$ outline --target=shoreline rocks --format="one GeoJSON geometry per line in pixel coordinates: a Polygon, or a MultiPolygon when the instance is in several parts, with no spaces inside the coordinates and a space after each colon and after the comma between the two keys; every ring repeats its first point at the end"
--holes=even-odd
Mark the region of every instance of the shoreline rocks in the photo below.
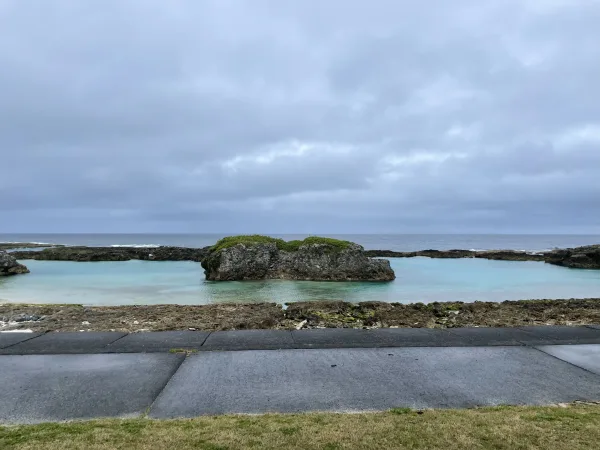
{"type": "Polygon", "coordinates": [[[537,253],[512,250],[492,250],[480,251],[456,249],[448,250],[437,250],[429,249],[420,251],[408,252],[399,252],[388,250],[367,250],[366,254],[371,257],[398,257],[402,258],[419,257],[424,257],[446,259],[477,258],[495,260],[518,261],[545,261],[545,253],[537,253]]]}
{"type": "Polygon", "coordinates": [[[39,248],[62,247],[65,245],[53,244],[34,243],[22,242],[0,242],[0,250],[24,249],[39,248]]]}
{"type": "Polygon", "coordinates": [[[516,327],[536,325],[562,325],[566,326],[600,324],[600,298],[581,299],[527,300],[516,301],[464,303],[460,301],[428,304],[418,303],[409,304],[374,302],[351,303],[339,301],[316,301],[289,303],[286,307],[272,303],[227,303],[203,305],[144,305],[89,307],[74,305],[0,304],[0,328],[7,330],[30,329],[35,332],[58,331],[80,331],[84,322],[88,331],[121,331],[125,332],[187,330],[191,329],[208,331],[227,330],[270,329],[327,328],[405,328],[499,327],[516,327]]]}
{"type": "MultiPolygon", "coordinates": [[[[348,242],[341,246],[329,243],[310,242],[298,244],[295,250],[285,250],[278,248],[278,242],[242,242],[223,248],[217,243],[202,262],[202,266],[205,270],[206,279],[212,281],[231,281],[277,279],[315,281],[391,281],[396,278],[388,260],[372,259],[366,256],[363,246],[348,242]]],[[[284,242],[281,246],[288,245],[284,242]]]]}
{"type": "Polygon", "coordinates": [[[152,247],[85,247],[62,247],[48,248],[38,251],[17,251],[10,253],[15,257],[21,259],[88,262],[99,261],[119,261],[138,260],[161,261],[194,261],[199,262],[207,254],[210,247],[200,248],[174,247],[170,246],[152,247]]]}
{"type": "Polygon", "coordinates": [[[0,276],[9,276],[13,275],[29,273],[29,271],[27,267],[19,263],[18,262],[15,257],[8,253],[0,250],[0,276]]]}
{"type": "MultiPolygon", "coordinates": [[[[153,248],[143,247],[83,247],[57,246],[40,250],[20,250],[9,253],[17,259],[51,260],[58,261],[116,261],[139,260],[168,261],[190,261],[201,262],[210,252],[212,247],[196,248],[165,246],[153,248]]],[[[565,267],[583,269],[600,269],[600,244],[574,248],[560,249],[540,253],[511,250],[497,250],[479,251],[455,249],[449,250],[425,250],[410,252],[401,252],[389,250],[365,250],[363,255],[370,258],[377,257],[386,257],[407,258],[414,257],[445,258],[475,258],[510,261],[540,261],[565,267]]],[[[20,243],[19,248],[33,248],[39,244],[20,243]]],[[[0,243],[0,249],[15,245],[8,243],[0,243]]]]}
{"type": "Polygon", "coordinates": [[[571,268],[584,269],[600,269],[600,245],[591,245],[582,247],[555,250],[546,254],[545,262],[552,264],[571,268]]]}

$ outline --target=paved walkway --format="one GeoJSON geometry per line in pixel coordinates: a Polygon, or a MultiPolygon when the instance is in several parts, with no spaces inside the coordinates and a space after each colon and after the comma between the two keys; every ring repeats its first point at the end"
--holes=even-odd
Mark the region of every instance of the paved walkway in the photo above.
{"type": "Polygon", "coordinates": [[[505,404],[543,404],[600,400],[600,326],[580,327],[469,328],[445,330],[411,329],[348,330],[340,329],[290,331],[271,330],[218,332],[88,333],[48,333],[44,334],[0,333],[0,423],[29,423],[101,417],[125,417],[146,414],[155,418],[191,417],[205,414],[277,412],[382,410],[395,407],[427,408],[460,407],[505,404]],[[170,353],[171,349],[196,350],[188,354],[170,353]]]}

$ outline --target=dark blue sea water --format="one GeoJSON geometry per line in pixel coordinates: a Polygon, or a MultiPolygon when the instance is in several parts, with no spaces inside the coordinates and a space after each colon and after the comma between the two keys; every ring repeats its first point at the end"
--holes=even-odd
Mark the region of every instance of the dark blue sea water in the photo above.
{"type": "MultiPolygon", "coordinates": [[[[440,301],[495,301],[538,298],[573,298],[600,297],[600,271],[568,269],[537,262],[490,261],[481,259],[464,259],[392,258],[391,262],[398,278],[392,283],[378,283],[266,281],[256,282],[206,282],[200,264],[191,262],[155,262],[141,261],[84,263],[45,261],[23,261],[31,270],[30,274],[0,279],[0,301],[51,303],[81,303],[89,305],[151,304],[203,304],[219,302],[251,302],[270,301],[279,303],[307,300],[381,301],[406,303],[440,301]]],[[[371,249],[414,250],[431,248],[436,249],[517,249],[537,251],[554,248],[600,243],[600,236],[432,235],[343,235],[338,237],[355,241],[371,249]]],[[[0,235],[0,241],[39,242],[59,243],[71,245],[172,245],[200,247],[213,244],[220,236],[216,235],[0,235]]],[[[283,238],[292,239],[304,237],[288,235],[283,238]]]]}
{"type": "MultiPolygon", "coordinates": [[[[446,234],[442,235],[426,234],[375,235],[371,234],[341,235],[330,234],[325,236],[354,241],[362,245],[367,249],[384,249],[400,251],[411,251],[429,249],[474,249],[478,250],[495,249],[507,249],[540,251],[559,247],[563,248],[600,243],[600,235],[476,235],[446,234]]],[[[212,244],[225,235],[213,234],[0,234],[0,242],[37,242],[92,246],[129,245],[167,245],[193,247],[204,247],[212,244]]],[[[304,238],[308,235],[287,234],[289,235],[271,235],[288,240],[304,238]]]]}

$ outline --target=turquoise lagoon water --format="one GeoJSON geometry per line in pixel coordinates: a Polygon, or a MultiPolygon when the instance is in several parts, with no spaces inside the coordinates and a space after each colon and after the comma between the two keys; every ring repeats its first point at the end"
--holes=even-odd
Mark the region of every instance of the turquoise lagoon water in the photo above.
{"type": "Polygon", "coordinates": [[[203,304],[223,302],[253,302],[270,301],[280,303],[309,300],[379,301],[404,303],[442,301],[495,301],[540,298],[573,298],[600,297],[600,271],[569,269],[536,262],[491,261],[479,259],[390,258],[398,279],[389,283],[267,281],[253,282],[206,282],[200,264],[192,262],[158,262],[138,261],[116,262],[87,262],[23,261],[31,270],[30,274],[0,279],[0,301],[44,303],[79,303],[91,305],[158,304],[203,304]]]}

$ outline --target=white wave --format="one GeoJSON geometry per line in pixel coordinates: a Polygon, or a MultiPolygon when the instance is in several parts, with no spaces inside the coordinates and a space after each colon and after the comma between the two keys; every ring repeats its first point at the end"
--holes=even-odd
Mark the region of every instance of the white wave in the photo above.
{"type": "Polygon", "coordinates": [[[7,241],[2,243],[11,244],[15,244],[24,245],[28,244],[45,245],[57,245],[53,243],[39,242],[27,242],[11,241],[7,241]]]}
{"type": "Polygon", "coordinates": [[[505,251],[516,252],[532,254],[539,254],[551,251],[550,249],[539,250],[523,249],[469,249],[469,251],[476,252],[498,252],[505,251]]]}
{"type": "Polygon", "coordinates": [[[515,252],[520,252],[529,254],[533,255],[537,255],[552,251],[549,249],[538,250],[526,249],[516,249],[515,252]]]}
{"type": "Polygon", "coordinates": [[[160,245],[152,244],[112,244],[114,245],[110,245],[110,247],[119,248],[123,247],[126,248],[156,248],[160,247],[160,245]]]}

